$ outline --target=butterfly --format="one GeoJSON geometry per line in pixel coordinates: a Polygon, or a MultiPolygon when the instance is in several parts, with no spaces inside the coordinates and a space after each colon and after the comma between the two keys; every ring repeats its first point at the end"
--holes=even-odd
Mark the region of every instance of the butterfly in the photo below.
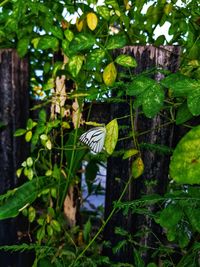
{"type": "Polygon", "coordinates": [[[94,127],[81,135],[79,139],[81,142],[89,146],[90,150],[95,154],[101,152],[103,148],[106,135],[106,128],[104,127],[94,127]]]}

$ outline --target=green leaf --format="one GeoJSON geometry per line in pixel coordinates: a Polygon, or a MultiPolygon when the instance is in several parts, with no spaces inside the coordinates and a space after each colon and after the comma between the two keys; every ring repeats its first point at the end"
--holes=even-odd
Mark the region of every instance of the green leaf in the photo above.
{"type": "Polygon", "coordinates": [[[70,55],[69,50],[69,44],[70,42],[69,41],[64,39],[62,42],[62,49],[65,55],[66,53],[67,56],[70,55]]]}
{"type": "Polygon", "coordinates": [[[141,267],[145,267],[144,261],[143,260],[138,250],[134,249],[133,251],[134,261],[136,265],[136,266],[141,267]]]}
{"type": "Polygon", "coordinates": [[[117,35],[110,36],[106,45],[106,49],[111,50],[124,47],[126,44],[127,43],[127,39],[125,35],[121,34],[117,34],[117,35]]]}
{"type": "Polygon", "coordinates": [[[28,157],[26,161],[26,163],[28,167],[32,167],[33,163],[33,159],[30,157],[28,157]]]}
{"type": "Polygon", "coordinates": [[[146,117],[151,118],[152,118],[159,112],[163,105],[164,97],[164,92],[159,85],[160,84],[154,84],[154,86],[148,88],[148,90],[146,90],[142,96],[142,105],[143,111],[146,117]]]}
{"type": "Polygon", "coordinates": [[[90,48],[95,44],[96,40],[94,36],[90,34],[82,33],[78,33],[71,42],[69,46],[70,53],[77,53],[79,51],[86,50],[90,48]]]}
{"type": "Polygon", "coordinates": [[[161,84],[166,87],[172,90],[174,96],[178,97],[190,95],[192,91],[200,87],[198,82],[179,73],[175,73],[177,74],[172,74],[166,77],[165,79],[161,80],[161,84]]]}
{"type": "MultiPolygon", "coordinates": [[[[42,227],[38,229],[37,232],[36,237],[37,235],[37,240],[40,241],[44,238],[45,234],[45,229],[46,228],[42,227]]],[[[44,264],[43,266],[45,266],[44,264]]]]}
{"type": "Polygon", "coordinates": [[[112,250],[114,254],[118,253],[123,250],[128,243],[128,240],[124,239],[122,240],[117,242],[117,243],[112,249],[112,250]]]}
{"type": "Polygon", "coordinates": [[[138,76],[130,83],[128,88],[127,91],[127,95],[133,96],[137,96],[141,94],[148,88],[153,86],[158,83],[154,80],[144,76],[138,76]]]}
{"type": "Polygon", "coordinates": [[[50,223],[52,227],[56,232],[60,232],[61,231],[61,227],[58,221],[56,220],[51,220],[51,223],[50,223]]]}
{"type": "Polygon", "coordinates": [[[50,121],[47,123],[48,133],[52,128],[56,128],[60,125],[61,121],[58,119],[55,119],[50,121]]]}
{"type": "Polygon", "coordinates": [[[198,127],[195,127],[186,134],[180,141],[176,147],[172,156],[170,164],[170,174],[171,178],[175,180],[177,183],[186,184],[200,184],[200,126],[196,126],[198,127]]]}
{"type": "Polygon", "coordinates": [[[141,104],[142,105],[143,111],[146,117],[151,118],[153,117],[159,112],[163,105],[164,97],[164,90],[162,90],[160,86],[157,82],[152,79],[142,76],[138,76],[140,77],[135,78],[130,84],[127,90],[127,95],[133,96],[137,96],[136,100],[134,102],[134,108],[138,108],[141,104]]]}
{"type": "Polygon", "coordinates": [[[160,215],[158,219],[156,219],[156,222],[160,224],[163,228],[167,228],[167,229],[171,228],[175,228],[176,227],[178,223],[181,219],[183,215],[182,211],[178,205],[174,204],[170,204],[164,209],[160,212],[160,215]]]}
{"type": "Polygon", "coordinates": [[[74,34],[71,30],[67,29],[64,31],[64,34],[67,40],[70,42],[73,40],[74,36],[74,34]]]}
{"type": "Polygon", "coordinates": [[[27,126],[26,129],[29,130],[30,130],[36,125],[30,117],[27,122],[27,126]]]}
{"type": "Polygon", "coordinates": [[[132,149],[125,151],[125,152],[122,159],[123,159],[123,160],[131,157],[135,155],[139,152],[137,149],[132,149]]]}
{"type": "Polygon", "coordinates": [[[20,177],[22,172],[23,168],[19,168],[18,170],[17,168],[16,174],[18,178],[20,177]]]}
{"type": "Polygon", "coordinates": [[[35,48],[43,50],[49,49],[53,49],[54,51],[58,50],[59,44],[59,42],[57,38],[52,36],[45,35],[45,36],[40,37],[38,41],[37,47],[35,48]]]}
{"type": "Polygon", "coordinates": [[[27,131],[25,130],[27,129],[23,129],[19,128],[21,129],[17,129],[14,134],[15,137],[24,135],[27,131]]]}
{"type": "Polygon", "coordinates": [[[33,176],[33,172],[32,168],[30,168],[26,167],[24,170],[24,175],[27,176],[28,179],[31,180],[32,180],[33,176]]]}
{"type": "Polygon", "coordinates": [[[113,120],[106,125],[106,133],[105,144],[104,142],[105,149],[110,156],[113,152],[117,143],[118,139],[118,124],[116,119],[113,120]]]}
{"type": "Polygon", "coordinates": [[[39,122],[42,123],[40,122],[45,123],[46,121],[47,115],[45,109],[41,109],[43,110],[40,110],[39,115],[39,122]]]}
{"type": "Polygon", "coordinates": [[[37,178],[27,182],[21,186],[13,190],[13,194],[6,198],[4,202],[1,204],[0,209],[0,220],[7,219],[7,218],[16,217],[19,213],[25,206],[29,205],[37,198],[38,194],[42,192],[45,188],[50,188],[56,185],[56,182],[51,180],[46,177],[39,177],[37,178]]]}
{"type": "Polygon", "coordinates": [[[182,227],[182,229],[181,229],[182,231],[178,231],[177,233],[177,237],[180,248],[184,248],[185,247],[189,244],[190,239],[190,235],[187,230],[188,229],[186,229],[182,227]]]}
{"type": "Polygon", "coordinates": [[[109,8],[108,8],[105,6],[97,6],[97,13],[101,15],[99,16],[101,16],[106,20],[108,21],[110,18],[110,12],[109,8]]]}
{"type": "Polygon", "coordinates": [[[87,244],[88,243],[90,239],[90,235],[92,227],[92,225],[90,219],[88,219],[88,220],[84,226],[83,233],[84,240],[87,244]]]}
{"type": "Polygon", "coordinates": [[[157,6],[151,5],[148,9],[146,13],[147,19],[149,25],[156,24],[158,24],[161,19],[163,15],[164,10],[163,9],[161,6],[157,6]]]}
{"type": "Polygon", "coordinates": [[[69,66],[69,70],[73,77],[76,77],[79,73],[81,69],[84,59],[84,56],[80,55],[76,55],[70,58],[68,68],[69,66]]]}
{"type": "Polygon", "coordinates": [[[63,32],[61,28],[56,26],[51,26],[50,29],[49,29],[52,34],[57,38],[62,40],[63,38],[63,32]]]}
{"type": "Polygon", "coordinates": [[[186,214],[193,229],[193,231],[198,231],[196,232],[200,233],[200,210],[197,208],[192,207],[188,205],[188,209],[187,207],[186,210],[184,206],[184,211],[186,214]]]}
{"type": "Polygon", "coordinates": [[[95,68],[98,68],[98,66],[102,61],[105,56],[105,51],[101,49],[96,49],[94,50],[90,53],[88,55],[86,61],[85,67],[89,70],[91,70],[95,68]]]}
{"type": "Polygon", "coordinates": [[[132,56],[126,55],[119,55],[115,60],[116,63],[125,67],[135,67],[137,66],[137,62],[136,61],[132,56]]]}
{"type": "Polygon", "coordinates": [[[54,89],[55,84],[55,80],[53,78],[49,78],[46,83],[43,84],[43,90],[45,91],[52,90],[53,87],[54,89]]]}
{"type": "Polygon", "coordinates": [[[53,227],[52,229],[51,225],[47,225],[47,234],[50,236],[54,235],[53,234],[53,227]]]}
{"type": "Polygon", "coordinates": [[[44,67],[44,72],[45,74],[49,72],[51,68],[51,66],[50,62],[45,62],[44,67]]]}
{"type": "Polygon", "coordinates": [[[31,206],[30,208],[29,206],[28,213],[28,218],[29,222],[33,222],[36,216],[36,210],[31,206]]]}
{"type": "Polygon", "coordinates": [[[197,116],[200,115],[200,84],[199,87],[192,91],[191,92],[188,96],[187,103],[188,103],[188,107],[193,116],[197,116]]]}
{"type": "Polygon", "coordinates": [[[163,45],[166,39],[165,35],[160,35],[156,40],[154,44],[156,46],[163,45]]]}
{"type": "Polygon", "coordinates": [[[186,102],[184,102],[178,109],[176,116],[176,125],[179,125],[184,123],[193,117],[193,116],[189,110],[186,102]]]}
{"type": "Polygon", "coordinates": [[[17,45],[17,51],[20,57],[24,57],[28,51],[28,47],[30,42],[30,37],[25,37],[22,39],[20,39],[17,45]]]}

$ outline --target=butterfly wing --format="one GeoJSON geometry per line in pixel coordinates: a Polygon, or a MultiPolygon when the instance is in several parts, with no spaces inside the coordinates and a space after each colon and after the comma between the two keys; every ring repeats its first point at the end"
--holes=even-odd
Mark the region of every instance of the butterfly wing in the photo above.
{"type": "Polygon", "coordinates": [[[95,127],[82,134],[79,139],[80,141],[89,146],[91,151],[95,153],[98,153],[102,151],[104,144],[106,133],[106,128],[104,127],[95,127]]]}

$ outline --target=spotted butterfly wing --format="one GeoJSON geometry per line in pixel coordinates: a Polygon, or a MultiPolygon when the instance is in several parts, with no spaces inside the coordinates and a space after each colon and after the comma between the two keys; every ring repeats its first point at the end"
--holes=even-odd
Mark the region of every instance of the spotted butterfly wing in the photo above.
{"type": "Polygon", "coordinates": [[[104,127],[94,127],[81,135],[79,139],[81,142],[89,146],[90,150],[95,153],[98,153],[102,151],[104,144],[106,133],[106,128],[104,127]]]}

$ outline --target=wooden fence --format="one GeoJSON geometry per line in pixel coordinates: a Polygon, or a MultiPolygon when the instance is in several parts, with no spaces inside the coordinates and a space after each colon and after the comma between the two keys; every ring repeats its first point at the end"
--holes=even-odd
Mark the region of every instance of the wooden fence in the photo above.
{"type": "MultiPolygon", "coordinates": [[[[26,156],[25,144],[12,136],[16,129],[25,127],[26,121],[29,111],[28,78],[28,58],[20,60],[14,50],[7,49],[0,51],[0,122],[4,122],[5,126],[0,132],[0,194],[4,193],[17,185],[17,181],[15,171],[20,165],[26,156]]],[[[169,156],[163,155],[158,156],[149,150],[143,150],[142,155],[145,167],[145,171],[141,178],[135,181],[130,186],[123,200],[133,200],[139,198],[142,194],[165,193],[168,182],[168,176],[169,156]],[[146,186],[146,181],[157,180],[156,186],[146,186]]],[[[115,51],[116,55],[124,53],[134,56],[138,64],[133,73],[141,73],[142,71],[157,67],[175,72],[179,65],[179,60],[180,48],[173,46],[153,47],[155,46],[129,46],[122,49],[115,51]]],[[[104,231],[104,236],[105,240],[110,241],[113,247],[120,239],[114,234],[114,227],[118,226],[123,227],[132,234],[139,230],[144,229],[144,236],[138,241],[141,245],[150,246],[155,242],[153,235],[145,231],[146,227],[151,227],[158,236],[162,234],[160,228],[154,224],[154,222],[146,216],[140,215],[130,215],[127,220],[119,211],[110,220],[104,231]]],[[[113,201],[118,199],[130,175],[131,166],[132,160],[124,160],[120,157],[109,157],[107,164],[107,175],[105,203],[105,218],[107,218],[113,207],[113,201]]],[[[172,125],[165,127],[159,127],[167,122],[163,113],[156,116],[152,119],[137,116],[135,119],[135,128],[139,133],[151,129],[148,135],[141,135],[138,142],[148,143],[152,144],[157,143],[162,145],[171,146],[174,141],[174,129],[172,125]]],[[[93,104],[90,119],[106,123],[116,117],[125,117],[125,118],[118,121],[120,125],[124,125],[128,126],[126,130],[120,130],[120,137],[122,137],[130,131],[131,127],[130,119],[125,116],[129,113],[129,105],[125,103],[105,104],[93,104]]],[[[17,232],[21,231],[22,223],[17,219],[10,219],[12,220],[0,221],[0,245],[18,243],[17,232]]],[[[0,252],[0,261],[3,266],[29,266],[23,263],[15,254],[12,258],[6,253],[0,252]]],[[[113,256],[112,249],[104,248],[104,254],[108,255],[116,261],[122,261],[132,257],[131,252],[128,247],[126,251],[113,256]]],[[[129,139],[118,142],[117,149],[129,149],[132,144],[129,139]]],[[[151,254],[144,254],[143,257],[147,263],[151,254]]],[[[154,79],[158,80],[164,77],[159,73],[154,79]]],[[[152,206],[151,211],[157,208],[152,206]]],[[[126,71],[122,69],[118,71],[126,71]]]]}

